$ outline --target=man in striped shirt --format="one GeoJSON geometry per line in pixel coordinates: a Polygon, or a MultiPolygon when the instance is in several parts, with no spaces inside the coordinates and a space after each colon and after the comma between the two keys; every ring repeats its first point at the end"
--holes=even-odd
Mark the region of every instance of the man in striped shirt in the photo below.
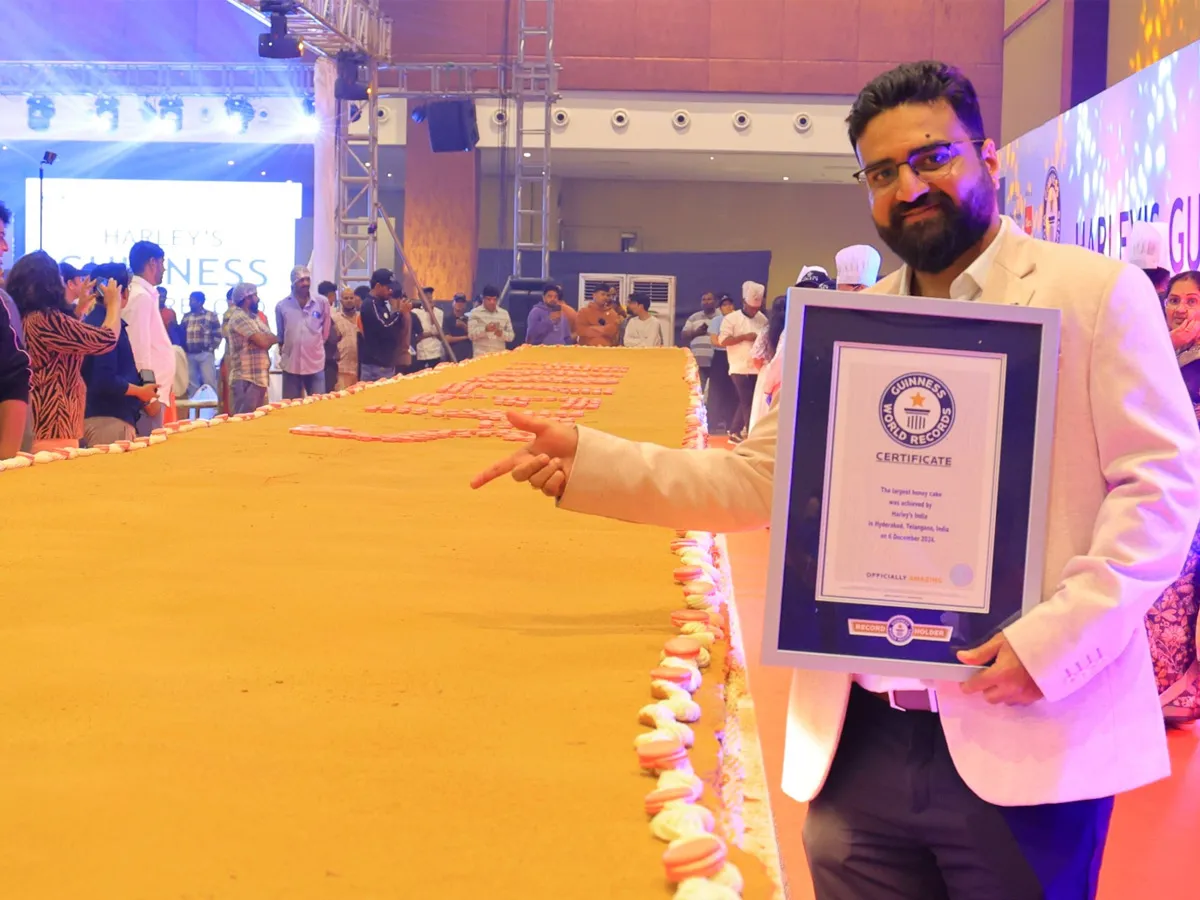
{"type": "Polygon", "coordinates": [[[681,336],[683,343],[690,347],[699,368],[702,390],[706,390],[713,358],[712,335],[719,332],[719,324],[714,321],[717,317],[717,307],[715,295],[710,292],[704,294],[701,299],[701,310],[689,316],[684,325],[681,336]]]}
{"type": "Polygon", "coordinates": [[[183,317],[182,325],[185,330],[185,349],[188,360],[189,382],[186,394],[190,397],[203,385],[218,388],[218,380],[216,374],[215,353],[222,341],[221,324],[216,314],[205,308],[206,297],[202,292],[195,291],[189,297],[190,312],[183,317]]]}
{"type": "Polygon", "coordinates": [[[230,371],[231,412],[235,414],[252,412],[266,401],[270,364],[268,351],[278,340],[258,316],[259,299],[254,285],[243,283],[235,287],[231,296],[232,307],[225,324],[230,371]]]}
{"type": "Polygon", "coordinates": [[[498,306],[499,292],[494,286],[488,285],[482,291],[483,305],[472,312],[469,318],[468,330],[472,343],[474,357],[504,351],[507,347],[507,342],[514,340],[515,334],[509,312],[498,306]]]}

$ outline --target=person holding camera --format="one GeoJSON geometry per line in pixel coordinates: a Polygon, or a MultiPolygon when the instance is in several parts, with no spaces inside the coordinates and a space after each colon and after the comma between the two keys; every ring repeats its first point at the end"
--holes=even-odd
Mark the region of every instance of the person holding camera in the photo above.
{"type": "MultiPolygon", "coordinates": [[[[106,353],[86,358],[82,368],[82,376],[87,389],[83,426],[83,445],[93,447],[134,439],[136,423],[143,412],[150,417],[158,416],[160,402],[156,395],[158,385],[154,383],[152,371],[139,372],[128,336],[126,323],[121,322],[116,346],[106,353]]],[[[108,289],[104,294],[96,293],[96,302],[82,321],[90,325],[100,326],[110,314],[108,305],[116,303],[117,313],[128,303],[130,272],[121,263],[109,263],[97,267],[92,276],[105,285],[115,285],[116,290],[108,289]]]]}
{"type": "MultiPolygon", "coordinates": [[[[119,310],[108,310],[99,327],[77,320],[74,308],[66,301],[65,290],[57,262],[43,250],[23,256],[15,265],[9,277],[8,288],[22,318],[31,371],[30,396],[34,420],[33,452],[77,447],[83,431],[85,390],[80,371],[85,357],[104,354],[113,349],[120,333],[119,310]]],[[[105,296],[118,303],[115,285],[105,285],[105,296]]]]}

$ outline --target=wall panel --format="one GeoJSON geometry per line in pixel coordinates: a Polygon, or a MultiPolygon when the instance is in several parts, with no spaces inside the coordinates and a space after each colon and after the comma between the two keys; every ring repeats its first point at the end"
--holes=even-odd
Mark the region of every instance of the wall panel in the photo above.
{"type": "MultiPolygon", "coordinates": [[[[567,90],[641,90],[659,92],[810,93],[842,96],[856,93],[869,78],[901,62],[934,56],[963,67],[967,74],[987,84],[985,96],[990,131],[999,134],[999,88],[1005,0],[557,0],[556,53],[563,66],[560,83],[567,90]]],[[[395,18],[395,54],[400,61],[428,61],[479,59],[482,38],[485,57],[499,60],[503,45],[505,0],[381,0],[395,18]]]]}

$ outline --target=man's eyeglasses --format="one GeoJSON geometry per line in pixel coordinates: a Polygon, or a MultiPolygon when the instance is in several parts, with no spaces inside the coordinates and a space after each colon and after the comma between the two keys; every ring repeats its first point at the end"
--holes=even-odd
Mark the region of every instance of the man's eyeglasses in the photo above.
{"type": "Polygon", "coordinates": [[[854,178],[873,192],[885,191],[895,186],[899,179],[901,168],[907,164],[921,181],[929,183],[948,174],[955,160],[961,156],[963,146],[980,146],[985,140],[963,140],[939,143],[918,149],[901,162],[888,160],[873,164],[855,173],[854,178]]]}

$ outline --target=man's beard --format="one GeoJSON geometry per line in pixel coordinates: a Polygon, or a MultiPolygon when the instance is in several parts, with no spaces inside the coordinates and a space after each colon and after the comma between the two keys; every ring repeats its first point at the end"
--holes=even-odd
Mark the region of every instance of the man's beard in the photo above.
{"type": "Polygon", "coordinates": [[[892,209],[888,226],[876,226],[879,236],[899,258],[916,271],[934,274],[942,273],[985,236],[995,214],[995,188],[989,175],[985,172],[958,204],[948,195],[934,188],[913,203],[899,203],[892,209]],[[910,222],[905,221],[904,214],[930,207],[940,210],[940,215],[910,222]]]}
{"type": "Polygon", "coordinates": [[[249,314],[254,315],[258,314],[259,306],[259,302],[252,302],[247,304],[246,305],[246,310],[249,314]]]}

